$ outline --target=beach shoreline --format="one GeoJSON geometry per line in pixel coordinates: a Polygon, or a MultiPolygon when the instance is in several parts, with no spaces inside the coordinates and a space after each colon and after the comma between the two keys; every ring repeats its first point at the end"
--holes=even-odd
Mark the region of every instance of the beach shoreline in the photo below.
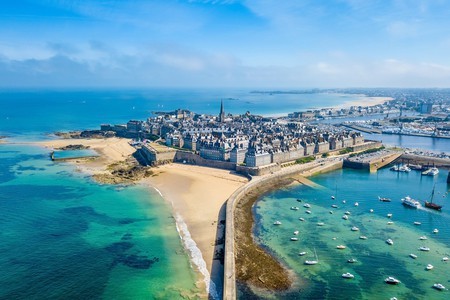
{"type": "MultiPolygon", "coordinates": [[[[172,212],[182,243],[190,257],[194,269],[199,275],[199,283],[205,285],[210,297],[214,299],[221,298],[223,282],[223,252],[225,221],[225,204],[230,195],[238,188],[248,182],[247,178],[230,171],[184,164],[173,163],[149,169],[153,171],[150,176],[138,179],[135,183],[140,183],[148,188],[157,191],[164,201],[171,205],[172,212]]],[[[51,151],[58,148],[66,147],[70,145],[82,145],[99,153],[99,157],[75,159],[67,161],[76,165],[76,170],[94,177],[101,175],[108,175],[111,171],[109,166],[119,164],[131,158],[136,149],[129,144],[130,140],[121,138],[92,139],[58,139],[33,143],[32,144],[47,148],[51,151]]]]}

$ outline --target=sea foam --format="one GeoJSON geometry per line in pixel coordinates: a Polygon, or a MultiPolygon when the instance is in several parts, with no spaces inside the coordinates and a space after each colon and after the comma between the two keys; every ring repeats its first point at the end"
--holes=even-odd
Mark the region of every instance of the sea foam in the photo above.
{"type": "MultiPolygon", "coordinates": [[[[192,238],[186,224],[181,216],[177,213],[174,214],[176,223],[176,227],[184,246],[189,252],[192,261],[204,278],[206,289],[209,295],[213,299],[220,299],[220,298],[217,292],[216,286],[212,280],[211,282],[209,270],[207,270],[206,263],[199,248],[198,249],[196,242],[192,238]]],[[[161,192],[155,187],[154,188],[162,198],[164,198],[161,192]]]]}

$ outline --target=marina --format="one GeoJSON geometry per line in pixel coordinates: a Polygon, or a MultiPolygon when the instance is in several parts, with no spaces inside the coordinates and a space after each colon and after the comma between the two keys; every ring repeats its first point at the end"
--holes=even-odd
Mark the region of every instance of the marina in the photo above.
{"type": "MultiPolygon", "coordinates": [[[[450,254],[450,229],[444,225],[450,219],[444,205],[442,213],[423,207],[412,209],[403,205],[401,200],[407,194],[421,201],[429,198],[429,194],[435,184],[435,193],[441,204],[448,202],[446,176],[441,172],[435,176],[422,176],[420,172],[411,172],[406,176],[396,172],[391,172],[387,166],[376,173],[358,170],[344,169],[308,178],[316,183],[329,189],[319,190],[300,185],[282,189],[263,195],[256,205],[256,237],[306,282],[302,289],[302,294],[305,298],[340,299],[345,298],[354,299],[379,297],[388,299],[394,297],[399,299],[410,298],[418,294],[422,297],[436,299],[445,299],[444,293],[439,293],[433,284],[446,281],[450,266],[442,259],[450,254]],[[321,262],[313,268],[308,268],[294,259],[298,256],[298,246],[288,245],[277,237],[281,228],[274,230],[266,227],[266,219],[273,217],[282,220],[288,230],[297,227],[302,231],[301,251],[311,253],[316,249],[321,262]],[[303,217],[306,222],[299,222],[298,218],[290,216],[283,211],[282,207],[290,207],[299,196],[314,207],[314,214],[303,217]],[[333,203],[329,195],[335,190],[336,182],[339,187],[339,198],[348,200],[333,209],[335,214],[329,214],[329,208],[333,203]],[[384,280],[390,277],[400,281],[395,290],[390,289],[384,280]],[[381,185],[383,189],[383,197],[390,198],[391,202],[380,201],[378,195],[381,185]],[[319,221],[327,224],[326,230],[312,229],[319,221]],[[353,280],[342,282],[345,273],[353,275],[353,280]],[[324,290],[340,290],[339,295],[330,293],[322,294],[324,290]],[[427,272],[427,263],[434,267],[427,272]],[[438,229],[438,234],[431,235],[434,229],[438,229]],[[348,221],[342,219],[342,215],[347,217],[348,221]],[[388,239],[392,241],[392,245],[387,244],[388,239]],[[385,222],[387,216],[390,224],[385,222]],[[428,239],[418,239],[423,236],[428,239]],[[356,201],[359,205],[353,206],[356,201]]],[[[278,294],[279,299],[289,299],[291,292],[278,294]]]]}

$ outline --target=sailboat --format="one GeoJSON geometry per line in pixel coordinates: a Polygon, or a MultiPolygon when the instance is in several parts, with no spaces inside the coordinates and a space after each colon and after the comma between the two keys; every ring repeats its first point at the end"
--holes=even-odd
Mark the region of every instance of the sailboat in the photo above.
{"type": "Polygon", "coordinates": [[[430,201],[425,201],[425,207],[436,210],[441,210],[442,206],[435,203],[433,203],[433,199],[435,190],[435,186],[434,184],[430,199],[430,201]]]}
{"type": "Polygon", "coordinates": [[[318,258],[315,247],[314,250],[315,256],[315,260],[305,260],[304,264],[307,265],[313,265],[318,264],[319,260],[318,262],[318,258]]]}

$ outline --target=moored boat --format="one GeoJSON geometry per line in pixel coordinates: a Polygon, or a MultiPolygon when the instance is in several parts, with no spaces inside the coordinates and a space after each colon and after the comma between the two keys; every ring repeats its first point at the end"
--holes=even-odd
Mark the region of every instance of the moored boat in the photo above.
{"type": "Polygon", "coordinates": [[[342,275],[343,278],[350,279],[354,278],[354,275],[348,272],[343,274],[342,275]]]}
{"type": "Polygon", "coordinates": [[[306,210],[305,213],[309,214],[313,213],[309,210],[306,210]]]}
{"type": "Polygon", "coordinates": [[[359,231],[359,228],[355,226],[354,225],[351,229],[351,231],[359,231]]]}
{"type": "Polygon", "coordinates": [[[289,209],[293,210],[299,210],[299,208],[295,206],[294,206],[289,209]]]}
{"type": "Polygon", "coordinates": [[[396,285],[400,283],[400,280],[397,279],[391,276],[387,277],[384,281],[386,282],[384,283],[396,285]]]}
{"type": "Polygon", "coordinates": [[[300,251],[299,256],[303,256],[307,254],[307,252],[301,252],[300,251]]]}
{"type": "Polygon", "coordinates": [[[313,265],[318,264],[319,260],[318,262],[318,257],[315,249],[314,248],[315,259],[313,260],[305,260],[304,264],[307,265],[313,265]]]}
{"type": "Polygon", "coordinates": [[[421,222],[416,221],[415,220],[414,225],[421,225],[421,222]]]}
{"type": "Polygon", "coordinates": [[[433,265],[429,264],[427,264],[426,269],[427,270],[431,270],[435,267],[433,265]]]}
{"type": "Polygon", "coordinates": [[[433,232],[435,234],[436,234],[440,231],[438,229],[434,229],[433,232]]]}
{"type": "Polygon", "coordinates": [[[339,245],[335,247],[338,249],[344,249],[347,247],[343,245],[339,245]]]}
{"type": "Polygon", "coordinates": [[[348,220],[348,216],[347,215],[343,215],[342,219],[347,220],[348,220]]]}
{"type": "Polygon", "coordinates": [[[305,221],[305,219],[301,217],[298,219],[301,221],[305,221]]]}
{"type": "Polygon", "coordinates": [[[433,283],[433,288],[437,289],[438,290],[444,290],[446,289],[445,286],[439,283],[435,283],[434,285],[433,283]]]}
{"type": "Polygon", "coordinates": [[[393,245],[394,243],[392,239],[387,239],[386,242],[388,245],[393,245]]]}
{"type": "Polygon", "coordinates": [[[366,240],[367,238],[367,236],[363,236],[365,235],[361,236],[360,235],[359,239],[366,240]]]}
{"type": "Polygon", "coordinates": [[[291,237],[290,240],[293,241],[298,241],[298,238],[296,237],[291,237]]]}
{"type": "Polygon", "coordinates": [[[386,202],[391,202],[391,199],[390,198],[382,197],[378,196],[379,200],[379,201],[386,202]]]}
{"type": "Polygon", "coordinates": [[[311,204],[306,203],[303,205],[303,207],[308,208],[312,207],[309,205],[311,204]]]}
{"type": "Polygon", "coordinates": [[[277,221],[274,222],[273,225],[281,225],[282,223],[281,222],[277,220],[277,221]]]}
{"type": "Polygon", "coordinates": [[[417,255],[410,253],[412,254],[409,254],[410,257],[414,259],[418,258],[417,257],[417,255]]]}
{"type": "Polygon", "coordinates": [[[420,249],[418,250],[423,251],[430,251],[430,248],[428,247],[422,246],[418,248],[420,249]]]}
{"type": "Polygon", "coordinates": [[[348,259],[347,262],[350,263],[354,263],[358,261],[354,258],[350,258],[352,259],[348,259]]]}
{"type": "Polygon", "coordinates": [[[422,236],[418,238],[421,240],[427,240],[427,237],[426,236],[422,236]]]}

